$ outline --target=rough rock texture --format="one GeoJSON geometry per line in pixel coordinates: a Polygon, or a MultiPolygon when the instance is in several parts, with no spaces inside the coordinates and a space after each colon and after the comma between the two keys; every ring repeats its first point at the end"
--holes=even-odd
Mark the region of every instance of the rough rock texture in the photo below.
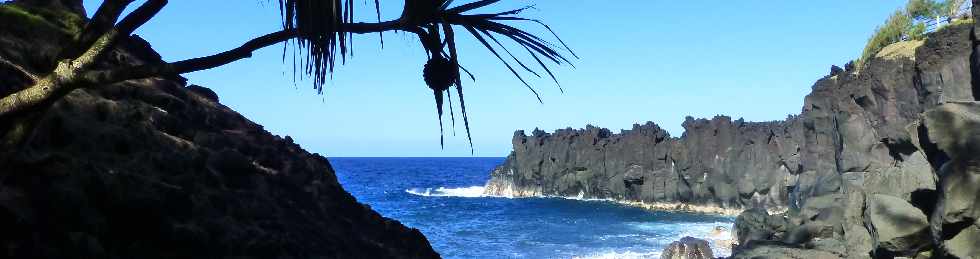
{"type": "MultiPolygon", "coordinates": [[[[0,119],[0,143],[26,133],[26,142],[0,151],[0,257],[15,258],[438,258],[424,236],[418,231],[384,217],[358,202],[340,186],[328,161],[320,155],[308,153],[289,138],[276,136],[221,104],[202,87],[188,89],[180,78],[152,78],[74,91],[47,109],[26,117],[35,122],[24,130],[13,117],[0,119]]],[[[29,60],[63,43],[55,41],[42,41],[3,31],[16,28],[19,24],[4,24],[0,29],[0,54],[32,71],[40,71],[45,60],[29,60]]],[[[161,61],[145,41],[132,37],[105,62],[133,64],[161,61]]],[[[0,86],[20,86],[26,79],[0,65],[0,86]]]]}
{"type": "Polygon", "coordinates": [[[835,259],[840,258],[840,256],[829,252],[818,250],[787,246],[781,243],[767,242],[754,242],[731,256],[731,258],[738,259],[778,258],[795,259],[835,259]]]}
{"type": "Polygon", "coordinates": [[[738,216],[735,226],[735,236],[739,244],[744,244],[752,240],[781,240],[786,234],[788,223],[786,219],[779,215],[769,215],[767,211],[758,208],[754,208],[746,211],[738,216]]]}
{"type": "Polygon", "coordinates": [[[936,155],[949,159],[941,165],[940,174],[939,202],[930,218],[933,230],[937,240],[950,255],[962,258],[980,258],[980,250],[977,245],[980,240],[980,207],[980,172],[980,113],[980,102],[957,102],[945,104],[926,113],[924,126],[927,130],[927,136],[941,153],[936,155]]]}
{"type": "Polygon", "coordinates": [[[973,102],[980,91],[980,55],[975,55],[974,23],[961,23],[932,32],[925,41],[900,42],[882,50],[857,72],[852,66],[819,79],[805,99],[801,114],[776,122],[746,122],[719,115],[711,120],[688,118],[683,124],[685,131],[680,137],[671,137],[653,122],[614,134],[606,129],[590,126],[583,130],[563,129],[550,134],[536,129],[530,136],[519,130],[513,138],[514,152],[492,174],[486,190],[491,194],[520,196],[545,195],[619,199],[633,201],[680,203],[735,208],[789,209],[777,217],[785,219],[777,231],[765,210],[747,210],[736,222],[740,245],[733,257],[815,258],[854,258],[933,255],[977,258],[976,240],[980,240],[980,209],[976,206],[980,195],[980,160],[976,160],[980,150],[980,107],[973,102]]]}
{"type": "Polygon", "coordinates": [[[677,241],[673,242],[665,249],[661,255],[660,259],[713,259],[714,257],[710,248],[706,240],[699,239],[687,236],[677,241]]]}
{"type": "Polygon", "coordinates": [[[931,245],[928,229],[929,223],[924,213],[910,204],[899,198],[885,195],[878,194],[869,198],[868,209],[868,218],[878,242],[878,247],[894,254],[904,256],[913,255],[922,248],[931,245]]]}
{"type": "Polygon", "coordinates": [[[583,130],[564,129],[551,134],[536,130],[530,137],[518,130],[513,140],[515,150],[505,163],[493,171],[491,181],[487,186],[489,194],[513,196],[557,195],[562,196],[581,196],[591,198],[607,198],[651,202],[681,202],[689,204],[706,204],[737,208],[758,205],[778,207],[788,202],[788,186],[792,186],[788,165],[799,167],[793,160],[798,147],[788,130],[794,123],[749,123],[720,116],[710,120],[697,120],[690,118],[683,124],[687,131],[682,138],[671,138],[668,133],[655,124],[635,125],[633,129],[614,134],[608,130],[590,126],[583,130]],[[752,177],[745,177],[746,172],[751,172],[752,177]]]}

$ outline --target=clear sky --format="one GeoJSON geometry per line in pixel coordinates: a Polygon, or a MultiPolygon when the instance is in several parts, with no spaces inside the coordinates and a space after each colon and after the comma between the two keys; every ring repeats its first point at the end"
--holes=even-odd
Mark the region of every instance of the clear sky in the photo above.
{"type": "MultiPolygon", "coordinates": [[[[501,7],[517,7],[533,3],[538,7],[522,15],[547,21],[580,56],[575,69],[566,66],[555,70],[566,91],[563,95],[547,77],[532,82],[542,95],[543,105],[492,56],[468,35],[458,34],[462,64],[477,74],[477,82],[464,82],[476,156],[505,156],[510,150],[514,130],[580,128],[590,123],[617,131],[645,121],[654,121],[678,137],[682,132],[681,123],[685,116],[706,117],[722,114],[751,121],[779,120],[799,112],[812,83],[829,72],[831,64],[841,65],[857,57],[874,28],[904,4],[904,0],[765,1],[555,0],[505,0],[501,7]]],[[[282,63],[282,44],[257,52],[253,58],[215,69],[188,74],[191,83],[206,86],[217,92],[223,103],[278,135],[289,135],[309,151],[331,156],[471,156],[462,126],[458,127],[455,137],[448,131],[445,150],[439,147],[439,133],[431,92],[420,77],[426,58],[415,36],[402,33],[385,33],[385,48],[381,49],[377,34],[356,36],[354,56],[338,69],[322,95],[317,95],[308,82],[293,82],[291,65],[282,63]]],[[[158,16],[138,31],[168,62],[206,55],[236,47],[251,38],[279,29],[279,14],[275,0],[217,0],[197,1],[177,0],[170,3],[158,16]]],[[[402,0],[381,0],[383,19],[395,19],[401,13],[402,0]]],[[[359,0],[359,21],[374,21],[373,1],[359,0]]],[[[92,14],[101,1],[85,0],[86,7],[92,14]]]]}

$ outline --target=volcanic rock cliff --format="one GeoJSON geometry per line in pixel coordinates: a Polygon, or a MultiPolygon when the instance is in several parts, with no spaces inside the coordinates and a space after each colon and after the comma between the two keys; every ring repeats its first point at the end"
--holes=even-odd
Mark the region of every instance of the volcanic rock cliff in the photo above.
{"type": "Polygon", "coordinates": [[[681,137],[673,137],[651,122],[617,133],[591,126],[581,130],[563,129],[550,134],[536,129],[530,136],[519,130],[513,137],[514,150],[503,164],[494,169],[486,189],[488,194],[514,196],[576,196],[656,203],[690,204],[749,210],[740,215],[736,224],[740,245],[733,256],[740,258],[768,257],[777,258],[853,258],[933,255],[979,258],[980,226],[977,222],[980,179],[976,159],[980,153],[980,132],[972,125],[980,125],[980,105],[974,102],[978,88],[970,86],[979,73],[970,73],[977,65],[971,62],[976,44],[972,22],[948,26],[928,35],[928,40],[900,42],[885,48],[860,69],[836,70],[815,82],[800,114],[781,121],[751,123],[719,115],[711,120],[687,118],[683,125],[685,131],[681,137]],[[788,211],[771,216],[767,211],[788,211]]]}
{"type": "MultiPolygon", "coordinates": [[[[358,202],[340,186],[326,157],[307,152],[288,137],[275,136],[219,102],[216,93],[199,86],[188,86],[183,78],[153,78],[75,90],[49,108],[29,116],[34,123],[18,124],[12,118],[0,118],[0,140],[26,136],[24,143],[0,151],[0,257],[13,258],[438,258],[426,239],[419,231],[382,216],[358,202]]],[[[55,6],[38,6],[23,2],[0,4],[0,56],[30,71],[41,72],[54,62],[51,57],[65,42],[73,21],[81,21],[81,15],[55,6]]],[[[106,63],[138,64],[162,61],[146,42],[135,36],[122,43],[106,63]]],[[[8,65],[0,65],[0,94],[10,94],[27,79],[8,65]]]]}

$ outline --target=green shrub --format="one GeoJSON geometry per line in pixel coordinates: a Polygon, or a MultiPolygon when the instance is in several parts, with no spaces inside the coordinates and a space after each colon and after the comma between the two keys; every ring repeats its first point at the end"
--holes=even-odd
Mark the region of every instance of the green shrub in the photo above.
{"type": "MultiPolygon", "coordinates": [[[[859,67],[863,66],[869,59],[886,46],[903,40],[907,37],[909,37],[915,26],[912,22],[912,20],[904,11],[895,11],[886,21],[884,25],[878,27],[875,32],[866,45],[860,58],[857,63],[859,67]]],[[[924,31],[924,26],[921,30],[924,31]]]]}
{"type": "Polygon", "coordinates": [[[936,17],[941,15],[943,7],[946,5],[947,1],[943,1],[942,3],[931,0],[910,0],[906,6],[906,12],[912,19],[919,20],[928,20],[936,17]]]}
{"type": "Polygon", "coordinates": [[[921,40],[926,38],[927,29],[927,23],[932,22],[933,19],[945,17],[952,24],[958,22],[952,19],[963,6],[966,0],[946,0],[942,1],[930,0],[910,0],[903,10],[897,10],[886,20],[884,24],[878,27],[867,43],[860,57],[857,62],[857,67],[861,68],[868,60],[885,47],[891,44],[906,40],[921,40]]]}
{"type": "Polygon", "coordinates": [[[965,3],[965,0],[947,0],[941,4],[941,9],[942,15],[952,18],[952,17],[956,16],[965,3]]]}

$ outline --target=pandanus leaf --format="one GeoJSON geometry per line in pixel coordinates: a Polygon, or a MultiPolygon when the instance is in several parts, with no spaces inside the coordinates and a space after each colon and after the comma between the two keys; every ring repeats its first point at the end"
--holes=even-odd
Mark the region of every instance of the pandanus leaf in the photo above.
{"type": "Polygon", "coordinates": [[[342,32],[343,25],[353,23],[353,0],[278,0],[284,29],[294,29],[299,33],[295,43],[297,49],[304,52],[299,61],[300,68],[294,69],[294,73],[301,71],[313,79],[313,86],[320,94],[323,90],[323,86],[330,75],[334,71],[336,60],[338,56],[343,60],[348,54],[351,46],[350,33],[342,32]]]}

